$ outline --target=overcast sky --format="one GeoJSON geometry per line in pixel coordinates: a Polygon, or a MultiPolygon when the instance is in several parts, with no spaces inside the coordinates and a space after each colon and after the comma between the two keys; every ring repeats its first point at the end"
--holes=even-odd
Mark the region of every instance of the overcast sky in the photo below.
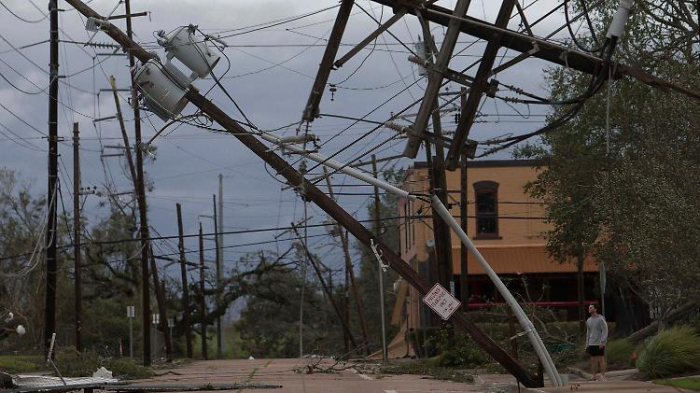
{"type": "MultiPolygon", "coordinates": [[[[132,12],[149,11],[149,16],[133,20],[137,41],[163,55],[154,43],[153,33],[192,23],[209,33],[226,36],[228,61],[224,58],[214,71],[247,115],[260,129],[273,129],[299,121],[338,8],[277,26],[254,26],[335,6],[335,0],[154,0],[146,1],[132,0],[132,12]]],[[[287,226],[303,217],[304,206],[293,191],[281,191],[280,181],[267,173],[261,161],[232,137],[182,125],[156,139],[157,159],[145,167],[154,188],[148,195],[150,224],[162,235],[177,235],[175,203],[182,203],[186,234],[195,234],[200,218],[207,233],[212,231],[211,219],[199,216],[212,214],[212,195],[218,191],[218,174],[223,174],[225,230],[230,231],[287,226]]],[[[47,143],[43,136],[47,131],[48,43],[43,43],[17,51],[13,49],[49,39],[46,0],[2,0],[0,11],[0,148],[0,166],[14,170],[31,183],[35,193],[46,193],[47,143]]],[[[114,75],[120,88],[128,87],[128,62],[125,56],[99,56],[111,50],[63,42],[60,51],[60,75],[64,75],[60,85],[59,132],[66,142],[60,145],[60,174],[63,202],[58,208],[72,210],[72,123],[80,123],[83,185],[104,190],[111,184],[116,192],[130,191],[124,158],[100,156],[118,152],[105,146],[121,144],[121,135],[116,121],[92,122],[96,118],[115,115],[113,98],[108,89],[108,76],[114,75]]],[[[410,53],[387,33],[332,75],[329,82],[339,86],[333,100],[326,90],[320,112],[383,121],[421,97],[426,83],[418,74],[416,66],[406,61],[410,53]]],[[[511,107],[491,99],[484,101],[470,137],[481,140],[511,133],[517,134],[533,130],[542,124],[546,108],[511,107]]],[[[335,154],[374,126],[363,122],[348,129],[352,121],[326,117],[314,121],[310,130],[321,138],[323,155],[335,154]]],[[[544,62],[527,60],[497,76],[499,80],[538,94],[545,94],[544,62]]],[[[61,40],[83,42],[91,38],[84,28],[85,20],[64,2],[59,0],[61,40]]],[[[229,269],[243,253],[260,247],[236,247],[241,244],[274,240],[278,232],[226,235],[225,263],[229,269]]],[[[340,51],[341,55],[371,32],[377,24],[355,6],[340,51]]],[[[485,44],[462,34],[450,67],[461,71],[480,57],[485,44]]],[[[322,228],[309,230],[309,242],[330,266],[340,266],[340,257],[331,240],[322,228]]],[[[382,128],[337,156],[340,161],[351,161],[394,135],[394,131],[382,128]]],[[[409,15],[390,30],[411,49],[421,34],[416,18],[409,15]]],[[[91,224],[108,214],[107,198],[93,195],[86,198],[84,215],[91,224]]],[[[493,22],[501,2],[473,0],[469,14],[493,22]]],[[[536,20],[559,3],[555,0],[523,0],[529,22],[536,20]]],[[[364,220],[369,197],[364,195],[340,196],[340,205],[364,220]]],[[[562,14],[556,13],[533,29],[538,36],[548,35],[563,22],[562,14]]],[[[234,118],[241,118],[232,103],[216,88],[208,95],[234,118]]],[[[406,141],[399,138],[373,151],[380,157],[400,154],[406,141]]],[[[379,19],[388,20],[393,11],[365,0],[356,3],[379,19]]],[[[339,187],[343,184],[358,184],[342,176],[332,177],[337,191],[369,194],[371,187],[339,187]]],[[[143,120],[144,139],[149,140],[164,123],[153,115],[143,120]]],[[[102,15],[110,14],[118,0],[94,0],[89,4],[102,15]]],[[[158,254],[175,253],[176,242],[157,242],[158,254]]],[[[321,210],[309,204],[311,224],[327,219],[321,210]]],[[[454,112],[444,116],[445,130],[454,129],[454,112]]],[[[433,25],[433,34],[439,45],[446,29],[433,25]]],[[[498,65],[517,54],[503,49],[499,54],[498,65]]],[[[201,79],[194,84],[206,93],[213,82],[201,79]]],[[[384,168],[409,166],[410,160],[392,161],[384,168]]],[[[113,43],[109,37],[99,32],[92,42],[113,43]]],[[[287,243],[271,244],[262,247],[285,251],[287,243]]],[[[127,127],[133,139],[132,115],[126,112],[127,127]]],[[[519,29],[520,18],[514,15],[509,28],[519,29]]],[[[122,108],[128,109],[127,93],[122,93],[122,108]]],[[[196,248],[195,238],[186,243],[190,251],[196,248]]],[[[190,104],[182,114],[192,114],[196,108],[190,104]]],[[[439,1],[440,6],[453,7],[453,1],[439,1]]],[[[459,85],[449,84],[450,91],[459,91],[459,85]]],[[[121,5],[114,14],[124,14],[121,5]]],[[[506,153],[494,158],[509,158],[506,153]]],[[[123,28],[123,20],[114,23],[123,28]]],[[[287,157],[295,163],[299,157],[287,157]]],[[[294,133],[294,127],[283,132],[294,133]]]]}

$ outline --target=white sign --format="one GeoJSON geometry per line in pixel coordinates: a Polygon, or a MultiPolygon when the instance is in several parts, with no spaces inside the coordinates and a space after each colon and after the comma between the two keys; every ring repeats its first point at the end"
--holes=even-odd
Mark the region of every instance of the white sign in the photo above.
{"type": "Polygon", "coordinates": [[[448,320],[453,313],[458,310],[461,304],[456,298],[451,295],[449,291],[448,291],[437,282],[433,287],[423,298],[423,302],[427,305],[441,317],[445,320],[448,320]]]}
{"type": "Polygon", "coordinates": [[[134,318],[135,316],[135,306],[127,306],[127,318],[134,318]]]}

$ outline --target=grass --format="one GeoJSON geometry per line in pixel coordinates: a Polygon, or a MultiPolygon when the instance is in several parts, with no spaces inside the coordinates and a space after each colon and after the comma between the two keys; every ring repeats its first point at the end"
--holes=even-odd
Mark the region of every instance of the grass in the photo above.
{"type": "Polygon", "coordinates": [[[12,374],[17,374],[34,372],[48,370],[43,361],[43,357],[39,355],[2,355],[0,358],[0,370],[12,374]]]}
{"type": "Polygon", "coordinates": [[[380,368],[380,373],[391,374],[405,374],[428,375],[440,380],[447,380],[460,383],[473,383],[474,379],[472,375],[464,373],[463,371],[457,369],[437,366],[431,364],[427,361],[418,360],[416,361],[397,363],[392,363],[385,365],[380,368]]]}
{"type": "Polygon", "coordinates": [[[675,387],[676,388],[687,389],[696,391],[700,391],[700,377],[686,377],[688,378],[669,379],[657,380],[653,381],[658,384],[675,387]]]}
{"type": "Polygon", "coordinates": [[[700,368],[700,337],[691,326],[679,326],[663,331],[649,340],[644,344],[636,363],[637,368],[647,378],[651,379],[666,378],[683,374],[700,368]]]}

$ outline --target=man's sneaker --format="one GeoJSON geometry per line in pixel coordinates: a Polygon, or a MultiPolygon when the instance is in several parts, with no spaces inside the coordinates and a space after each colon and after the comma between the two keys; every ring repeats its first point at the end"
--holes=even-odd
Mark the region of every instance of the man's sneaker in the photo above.
{"type": "Polygon", "coordinates": [[[605,375],[600,375],[599,379],[597,380],[602,381],[607,381],[605,377],[603,376],[605,375]]]}

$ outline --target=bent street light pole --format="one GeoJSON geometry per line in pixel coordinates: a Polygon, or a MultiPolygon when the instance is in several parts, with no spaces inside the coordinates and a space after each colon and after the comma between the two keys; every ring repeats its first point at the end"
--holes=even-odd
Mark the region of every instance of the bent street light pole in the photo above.
{"type": "Polygon", "coordinates": [[[432,203],[433,207],[443,219],[452,229],[456,233],[463,243],[469,250],[494,284],[501,295],[513,311],[519,322],[527,334],[553,385],[556,386],[563,386],[562,381],[551,358],[534,326],[513,296],[475,246],[445,206],[437,196],[432,196],[432,203]]]}
{"type": "MultiPolygon", "coordinates": [[[[304,196],[312,201],[356,237],[364,245],[370,249],[373,240],[391,268],[395,270],[422,295],[427,294],[431,287],[417,272],[388,246],[379,240],[366,228],[328,196],[320,190],[287,162],[261,142],[252,134],[199,93],[196,89],[190,88],[186,95],[187,99],[224,128],[294,186],[304,190],[304,196]]],[[[456,326],[467,333],[488,353],[523,384],[528,387],[540,387],[536,377],[508,352],[502,348],[473,323],[465,318],[461,313],[455,313],[449,318],[456,326]]],[[[120,29],[108,22],[103,27],[103,31],[145,63],[151,59],[151,55],[126,36],[120,29]]],[[[72,6],[85,16],[105,20],[101,16],[80,0],[65,0],[72,6]]],[[[406,192],[386,183],[382,189],[393,188],[398,190],[400,194],[406,192]]],[[[405,195],[411,199],[416,199],[413,195],[405,195]]]]}

